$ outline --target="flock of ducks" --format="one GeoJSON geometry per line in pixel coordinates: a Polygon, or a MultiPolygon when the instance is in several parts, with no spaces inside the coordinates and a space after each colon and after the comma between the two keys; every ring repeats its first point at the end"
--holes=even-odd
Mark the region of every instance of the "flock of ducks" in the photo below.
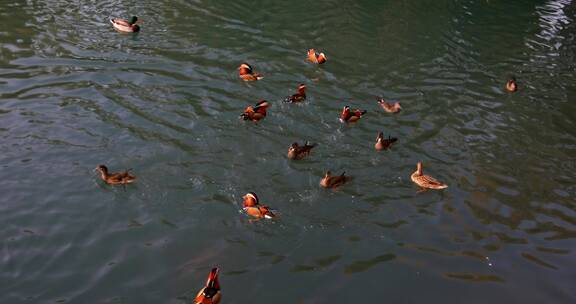
{"type": "MultiPolygon", "coordinates": [[[[216,304],[220,302],[221,296],[220,286],[218,281],[219,269],[214,267],[209,274],[205,286],[199,291],[194,300],[194,304],[216,304]]],[[[243,211],[248,215],[256,219],[270,219],[276,217],[269,206],[261,205],[257,193],[249,192],[243,196],[243,211]]],[[[135,182],[137,177],[129,173],[130,169],[123,172],[110,173],[105,165],[100,165],[94,169],[100,173],[100,177],[106,184],[123,186],[135,182]]],[[[420,187],[420,192],[429,189],[439,190],[447,188],[448,185],[422,172],[422,162],[418,162],[415,170],[411,175],[411,180],[420,187]]],[[[261,100],[253,106],[248,106],[240,116],[244,120],[257,122],[265,118],[267,114],[267,110],[270,105],[266,100],[261,100]]],[[[317,145],[307,142],[301,145],[294,141],[288,149],[287,157],[292,160],[300,160],[310,155],[312,150],[317,145]]],[[[325,188],[337,188],[350,181],[352,177],[346,175],[344,171],[339,175],[333,175],[328,170],[318,184],[325,188]]],[[[111,19],[110,21],[115,29],[121,32],[135,33],[140,31],[140,27],[136,23],[140,20],[134,15],[130,20],[118,19],[111,19]]],[[[352,109],[348,106],[344,106],[339,118],[342,123],[354,123],[360,120],[367,111],[362,109],[352,109]]],[[[262,74],[257,72],[247,63],[242,63],[238,68],[239,77],[245,81],[257,81],[265,78],[262,74]]],[[[390,137],[385,138],[383,133],[379,131],[374,146],[376,151],[388,150],[399,139],[390,137]]],[[[306,60],[313,64],[323,64],[327,62],[327,56],[323,53],[310,48],[307,53],[306,60]]],[[[283,102],[294,103],[306,101],[306,84],[300,84],[296,93],[285,98],[283,102]]],[[[377,97],[378,103],[383,110],[388,113],[399,113],[402,108],[399,102],[389,103],[381,97],[377,97]]],[[[519,89],[516,80],[513,76],[506,84],[505,89],[510,92],[515,92],[519,89]]]]}

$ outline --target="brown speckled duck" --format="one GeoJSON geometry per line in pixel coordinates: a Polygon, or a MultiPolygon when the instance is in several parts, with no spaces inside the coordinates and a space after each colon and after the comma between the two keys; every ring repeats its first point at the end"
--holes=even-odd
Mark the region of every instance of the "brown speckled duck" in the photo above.
{"type": "Polygon", "coordinates": [[[267,113],[267,108],[269,107],[269,103],[265,100],[262,100],[259,102],[254,106],[248,106],[245,110],[240,116],[245,120],[250,120],[254,122],[257,122],[262,119],[266,117],[267,113]]]}
{"type": "Polygon", "coordinates": [[[346,176],[344,171],[341,175],[335,175],[337,176],[331,175],[331,171],[327,171],[324,176],[320,181],[320,185],[325,188],[336,188],[351,180],[351,176],[346,176]]]}
{"type": "Polygon", "coordinates": [[[506,86],[506,90],[509,92],[516,92],[518,90],[518,86],[515,77],[512,77],[507,81],[506,86]]]}
{"type": "Polygon", "coordinates": [[[295,160],[299,160],[309,155],[311,151],[316,145],[317,144],[311,144],[307,142],[302,146],[301,146],[296,142],[295,142],[289,147],[287,155],[289,159],[295,160]]]}
{"type": "Polygon", "coordinates": [[[376,150],[380,151],[383,150],[389,149],[397,140],[397,138],[392,138],[389,136],[386,140],[384,137],[383,132],[379,132],[377,136],[376,142],[374,146],[376,150]]]}
{"type": "Polygon", "coordinates": [[[198,293],[194,300],[194,304],[218,304],[221,299],[221,295],[220,286],[218,281],[219,269],[214,267],[209,274],[205,285],[198,293]]]}
{"type": "Polygon", "coordinates": [[[129,174],[130,169],[124,172],[116,173],[109,173],[108,168],[104,165],[100,165],[95,168],[96,171],[100,172],[100,176],[102,180],[108,184],[113,185],[123,185],[132,183],[136,180],[136,176],[129,174]]]}
{"type": "Polygon", "coordinates": [[[325,54],[321,52],[319,53],[316,52],[315,49],[309,49],[307,53],[307,60],[315,64],[322,64],[326,62],[327,60],[327,58],[325,54]]]}
{"type": "Polygon", "coordinates": [[[264,78],[260,73],[254,72],[251,66],[247,63],[243,63],[238,67],[239,73],[239,75],[243,81],[255,81],[260,80],[264,78]]]}
{"type": "Polygon", "coordinates": [[[122,32],[132,33],[140,31],[140,27],[136,24],[138,22],[138,18],[136,16],[132,16],[130,20],[131,21],[129,21],[122,19],[110,19],[110,21],[114,28],[119,31],[122,32]]]}
{"type": "Polygon", "coordinates": [[[284,101],[285,102],[295,103],[305,101],[306,97],[306,85],[304,84],[300,84],[298,88],[297,93],[294,94],[285,98],[284,101]]]}
{"type": "Polygon", "coordinates": [[[382,97],[378,97],[378,103],[382,108],[385,111],[389,113],[397,113],[401,111],[401,106],[399,102],[391,103],[386,102],[382,97]]]}
{"type": "Polygon", "coordinates": [[[449,187],[445,184],[428,175],[424,175],[422,169],[422,163],[418,161],[417,165],[417,169],[411,176],[411,180],[415,183],[422,188],[427,189],[437,189],[435,190],[444,189],[449,187]]]}
{"type": "Polygon", "coordinates": [[[253,192],[249,192],[243,196],[244,201],[243,202],[243,210],[249,215],[258,218],[265,218],[270,219],[275,217],[275,214],[273,214],[269,207],[265,206],[259,204],[259,200],[257,195],[253,192]]]}
{"type": "Polygon", "coordinates": [[[349,106],[345,106],[342,111],[339,120],[344,123],[353,123],[359,120],[367,111],[365,110],[356,109],[352,112],[349,106]]]}

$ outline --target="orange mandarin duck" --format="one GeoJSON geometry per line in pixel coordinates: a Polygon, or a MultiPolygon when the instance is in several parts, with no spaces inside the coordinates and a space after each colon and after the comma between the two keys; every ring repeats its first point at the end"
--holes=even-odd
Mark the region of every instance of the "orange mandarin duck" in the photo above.
{"type": "Polygon", "coordinates": [[[263,76],[259,73],[254,72],[252,68],[249,64],[245,63],[242,63],[239,67],[238,69],[240,78],[245,81],[255,81],[263,79],[263,76]]]}
{"type": "Polygon", "coordinates": [[[325,54],[321,52],[322,53],[318,53],[314,50],[316,49],[309,49],[307,55],[307,60],[315,64],[322,64],[326,62],[327,60],[327,58],[325,54]]]}
{"type": "Polygon", "coordinates": [[[213,268],[209,274],[205,286],[198,293],[193,303],[196,304],[218,304],[221,299],[221,295],[220,286],[218,280],[219,268],[213,268]]]}
{"type": "Polygon", "coordinates": [[[516,92],[518,90],[518,86],[515,77],[510,77],[512,78],[508,80],[506,84],[506,90],[509,92],[516,92]]]}
{"type": "Polygon", "coordinates": [[[243,119],[244,120],[250,120],[254,122],[257,122],[266,117],[267,111],[268,106],[269,108],[269,104],[267,101],[263,100],[259,102],[254,106],[249,106],[245,109],[244,113],[240,115],[243,119]]]}
{"type": "Polygon", "coordinates": [[[294,160],[298,160],[302,159],[310,154],[311,150],[317,145],[315,144],[311,144],[307,142],[302,146],[301,146],[296,142],[295,142],[289,147],[287,155],[289,159],[294,160]]]}
{"type": "Polygon", "coordinates": [[[269,207],[265,206],[259,204],[259,200],[257,196],[254,192],[250,192],[243,196],[244,201],[243,202],[243,210],[249,215],[255,217],[259,219],[264,218],[270,219],[275,217],[275,214],[273,214],[269,207]]]}
{"type": "Polygon", "coordinates": [[[424,189],[437,189],[435,190],[444,189],[449,187],[445,184],[428,175],[424,175],[422,169],[422,163],[418,161],[416,171],[412,173],[411,178],[412,181],[419,186],[424,189]]]}
{"type": "Polygon", "coordinates": [[[336,188],[351,180],[351,176],[346,176],[344,171],[341,175],[331,175],[331,171],[327,171],[324,177],[320,180],[320,185],[325,188],[336,188]]]}
{"type": "Polygon", "coordinates": [[[382,108],[385,111],[389,113],[397,113],[401,111],[401,106],[399,102],[391,103],[386,102],[382,97],[379,97],[378,99],[378,103],[382,108]]]}
{"type": "Polygon", "coordinates": [[[340,116],[340,122],[351,123],[358,121],[367,111],[365,110],[356,109],[352,112],[349,106],[345,106],[340,116]]]}
{"type": "Polygon", "coordinates": [[[379,132],[377,136],[376,142],[374,146],[376,150],[380,151],[383,150],[389,149],[397,140],[397,138],[391,138],[390,135],[387,139],[383,137],[383,132],[379,132]]]}
{"type": "Polygon", "coordinates": [[[305,101],[306,97],[306,85],[302,84],[300,84],[298,88],[297,93],[294,94],[285,98],[284,101],[285,102],[295,103],[305,101]]]}
{"type": "Polygon", "coordinates": [[[123,185],[132,183],[136,180],[136,176],[129,174],[130,169],[123,172],[115,173],[109,173],[108,168],[104,165],[100,165],[95,168],[96,171],[100,172],[100,176],[103,181],[108,184],[113,185],[123,185]]]}

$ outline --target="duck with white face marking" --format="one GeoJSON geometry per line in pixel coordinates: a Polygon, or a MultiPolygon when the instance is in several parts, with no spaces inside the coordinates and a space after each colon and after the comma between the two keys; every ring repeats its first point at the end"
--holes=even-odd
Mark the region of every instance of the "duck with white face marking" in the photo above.
{"type": "Polygon", "coordinates": [[[260,80],[264,78],[260,73],[254,72],[252,66],[247,63],[242,63],[238,68],[240,78],[245,81],[255,81],[260,80]]]}
{"type": "Polygon", "coordinates": [[[244,212],[249,215],[256,218],[260,219],[264,218],[269,219],[276,217],[276,216],[271,210],[268,206],[260,205],[258,197],[255,192],[249,192],[243,196],[243,208],[244,212]]]}
{"type": "Polygon", "coordinates": [[[358,121],[363,115],[367,113],[367,111],[365,110],[356,109],[352,111],[349,106],[345,105],[341,113],[339,120],[343,123],[353,123],[358,121]]]}
{"type": "Polygon", "coordinates": [[[250,120],[254,122],[257,122],[261,120],[266,117],[267,113],[267,108],[269,107],[269,103],[265,100],[262,100],[259,102],[254,106],[248,106],[245,110],[240,116],[243,120],[250,120]]]}

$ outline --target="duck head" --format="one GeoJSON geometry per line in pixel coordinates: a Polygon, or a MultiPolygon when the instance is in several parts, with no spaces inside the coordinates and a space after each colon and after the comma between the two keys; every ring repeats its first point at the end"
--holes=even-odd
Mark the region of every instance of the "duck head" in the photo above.
{"type": "Polygon", "coordinates": [[[416,171],[418,175],[422,175],[423,174],[422,169],[422,163],[420,160],[417,164],[417,169],[416,171]]]}
{"type": "Polygon", "coordinates": [[[131,25],[136,24],[134,23],[138,22],[138,17],[136,16],[132,16],[129,22],[131,25]]]}
{"type": "Polygon", "coordinates": [[[238,68],[239,72],[240,75],[251,74],[252,74],[253,71],[251,66],[250,65],[246,63],[242,63],[238,68]]]}
{"type": "Polygon", "coordinates": [[[300,84],[298,88],[298,93],[302,95],[304,95],[306,90],[306,85],[304,84],[300,84]]]}
{"type": "Polygon", "coordinates": [[[253,207],[259,204],[259,200],[257,196],[254,192],[249,192],[243,196],[244,201],[243,204],[244,207],[253,207]]]}

